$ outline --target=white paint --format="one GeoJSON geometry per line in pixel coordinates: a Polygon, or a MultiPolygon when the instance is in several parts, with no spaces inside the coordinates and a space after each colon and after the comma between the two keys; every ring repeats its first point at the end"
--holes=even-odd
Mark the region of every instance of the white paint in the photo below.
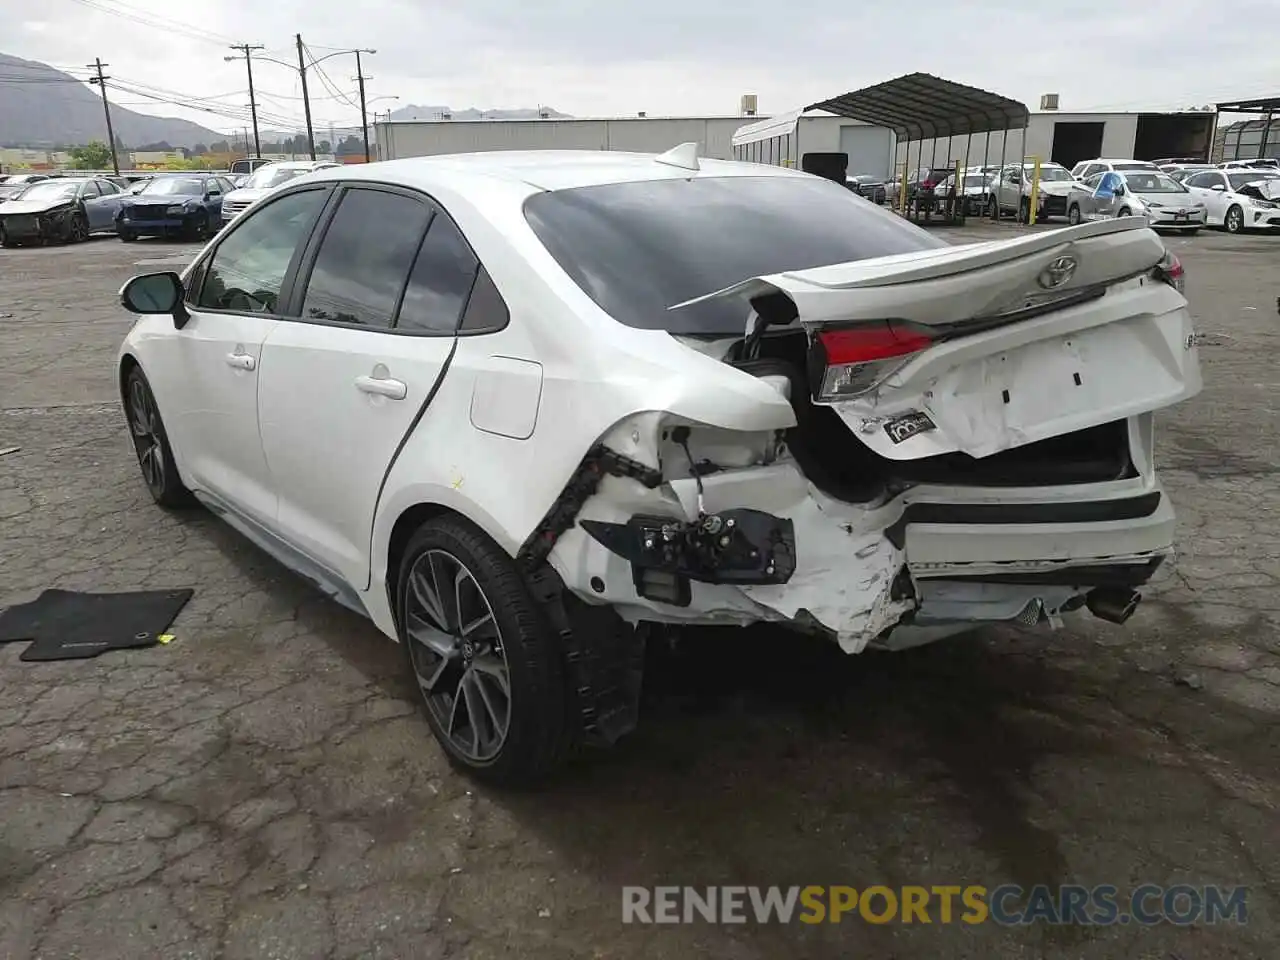
{"type": "Polygon", "coordinates": [[[507,357],[495,356],[489,358],[477,372],[474,384],[470,412],[470,423],[480,431],[519,440],[526,440],[533,434],[537,421],[543,381],[543,367],[536,362],[507,357]]]}

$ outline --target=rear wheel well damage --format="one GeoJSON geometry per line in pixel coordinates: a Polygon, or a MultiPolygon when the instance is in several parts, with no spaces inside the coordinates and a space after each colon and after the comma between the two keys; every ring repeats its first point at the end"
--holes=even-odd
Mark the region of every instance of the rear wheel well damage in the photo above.
{"type": "MultiPolygon", "coordinates": [[[[553,635],[565,666],[570,707],[578,719],[578,739],[588,745],[610,745],[635,728],[638,718],[644,655],[645,630],[626,623],[611,606],[588,604],[578,599],[546,561],[546,552],[522,549],[513,560],[538,607],[546,629],[553,635]]],[[[419,503],[404,510],[394,523],[388,542],[386,586],[388,598],[399,631],[396,575],[415,532],[426,522],[448,516],[472,523],[463,513],[437,503],[419,503]]],[[[624,457],[607,456],[603,447],[594,447],[576,474],[599,477],[608,472],[647,469],[624,457]]],[[[558,528],[546,520],[561,517],[554,506],[543,523],[525,543],[543,544],[538,532],[558,528]]],[[[565,492],[576,488],[572,479],[565,492]]],[[[566,500],[564,493],[556,504],[566,500]]]]}

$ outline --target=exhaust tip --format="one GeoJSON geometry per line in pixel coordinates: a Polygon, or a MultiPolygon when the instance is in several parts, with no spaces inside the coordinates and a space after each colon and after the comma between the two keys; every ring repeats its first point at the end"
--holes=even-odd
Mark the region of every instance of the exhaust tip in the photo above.
{"type": "Polygon", "coordinates": [[[1141,594],[1133,590],[1125,588],[1099,587],[1087,594],[1085,603],[1089,611],[1101,619],[1118,624],[1123,624],[1132,616],[1141,600],[1141,594]]]}

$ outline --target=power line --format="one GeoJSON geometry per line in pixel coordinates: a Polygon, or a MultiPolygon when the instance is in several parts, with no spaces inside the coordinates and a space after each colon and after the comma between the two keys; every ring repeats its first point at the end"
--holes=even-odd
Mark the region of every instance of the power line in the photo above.
{"type": "Polygon", "coordinates": [[[234,41],[230,38],[224,37],[211,31],[149,12],[129,7],[116,0],[111,0],[112,6],[100,0],[73,0],[78,3],[93,10],[126,19],[156,29],[183,35],[187,38],[219,45],[224,45],[234,41]]]}

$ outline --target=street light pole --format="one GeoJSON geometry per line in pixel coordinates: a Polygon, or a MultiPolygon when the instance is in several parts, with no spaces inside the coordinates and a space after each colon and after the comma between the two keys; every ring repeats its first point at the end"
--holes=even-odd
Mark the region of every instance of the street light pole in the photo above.
{"type": "Polygon", "coordinates": [[[370,78],[366,78],[363,74],[361,58],[361,51],[357,50],[355,53],[357,66],[357,76],[362,128],[362,132],[365,162],[367,163],[371,161],[368,130],[365,89],[365,80],[370,78]]]}
{"type": "Polygon", "coordinates": [[[296,35],[296,40],[300,77],[307,131],[309,155],[311,160],[316,160],[316,153],[312,120],[307,84],[303,42],[300,33],[296,35]]]}

